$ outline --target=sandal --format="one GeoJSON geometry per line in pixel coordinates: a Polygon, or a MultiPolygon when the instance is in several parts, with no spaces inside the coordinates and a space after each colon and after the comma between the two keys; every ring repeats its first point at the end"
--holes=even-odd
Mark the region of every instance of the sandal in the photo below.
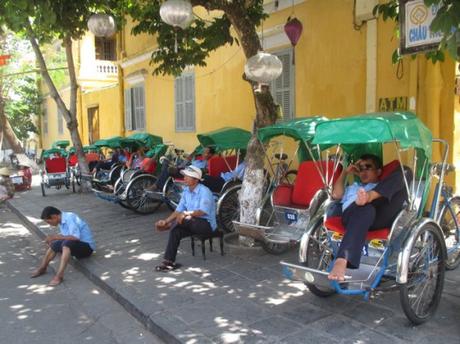
{"type": "Polygon", "coordinates": [[[63,278],[58,276],[54,276],[52,280],[50,281],[48,285],[51,286],[57,286],[63,282],[63,278]]]}
{"type": "Polygon", "coordinates": [[[30,278],[35,278],[40,276],[46,273],[47,269],[36,269],[30,276],[30,278]]]}
{"type": "Polygon", "coordinates": [[[167,272],[175,270],[181,266],[180,264],[175,263],[167,261],[163,261],[161,264],[155,267],[155,271],[160,272],[167,272]]]}

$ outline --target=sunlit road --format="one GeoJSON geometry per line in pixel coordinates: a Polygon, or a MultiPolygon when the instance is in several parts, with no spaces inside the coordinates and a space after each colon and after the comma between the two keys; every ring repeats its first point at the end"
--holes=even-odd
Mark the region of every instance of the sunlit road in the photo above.
{"type": "Polygon", "coordinates": [[[0,343],[18,344],[23,343],[62,343],[66,344],[75,343],[161,343],[116,303],[87,280],[81,273],[70,268],[63,284],[57,287],[50,287],[46,285],[52,277],[52,271],[36,279],[29,278],[29,274],[36,265],[44,250],[44,245],[23,226],[15,215],[8,210],[0,208],[0,343]]]}

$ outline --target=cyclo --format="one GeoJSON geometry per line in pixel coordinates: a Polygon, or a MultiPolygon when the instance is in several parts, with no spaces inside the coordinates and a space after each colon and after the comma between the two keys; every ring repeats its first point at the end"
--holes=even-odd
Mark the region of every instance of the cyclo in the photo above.
{"type": "MultiPolygon", "coordinates": [[[[332,160],[327,159],[321,163],[313,161],[310,153],[314,153],[311,148],[316,126],[320,123],[327,121],[327,117],[313,116],[281,122],[258,130],[258,139],[266,146],[267,172],[267,185],[260,205],[257,210],[256,224],[249,224],[233,221],[239,234],[253,238],[260,242],[265,251],[272,254],[282,254],[291,246],[299,242],[310,220],[315,214],[319,207],[327,198],[327,193],[323,188],[324,184],[331,185],[340,171],[340,166],[335,166],[332,160]],[[278,140],[287,137],[296,141],[296,148],[289,161],[286,152],[285,145],[278,140]],[[299,163],[298,170],[292,169],[294,160],[297,155],[299,163]]],[[[235,202],[233,206],[238,207],[238,196],[233,198],[235,202]]]]}
{"type": "MultiPolygon", "coordinates": [[[[208,160],[207,164],[206,173],[213,177],[218,177],[223,173],[233,171],[242,161],[242,154],[246,151],[248,143],[251,137],[251,133],[244,129],[233,127],[225,127],[205,133],[198,134],[197,138],[200,144],[195,150],[193,154],[199,156],[201,151],[206,147],[211,147],[215,149],[216,154],[208,160]]],[[[235,177],[223,183],[221,190],[213,192],[217,205],[216,213],[219,225],[224,231],[229,232],[230,230],[227,223],[220,222],[222,219],[235,217],[237,212],[239,213],[239,207],[233,207],[234,202],[232,193],[227,193],[228,190],[235,188],[240,189],[241,181],[235,177]]],[[[177,178],[169,177],[163,188],[160,196],[164,203],[172,210],[177,206],[184,186],[182,178],[177,178]]]]}
{"type": "Polygon", "coordinates": [[[67,161],[66,159],[67,153],[64,149],[56,148],[52,148],[42,152],[41,160],[45,161],[44,162],[44,168],[39,171],[41,178],[41,187],[42,195],[46,197],[46,191],[44,190],[54,187],[60,190],[63,185],[68,189],[70,188],[71,177],[67,168],[67,161]]]}
{"type": "MultiPolygon", "coordinates": [[[[303,281],[313,294],[324,297],[337,293],[347,295],[361,295],[367,300],[372,292],[399,289],[402,307],[409,320],[415,324],[423,323],[435,313],[441,297],[444,282],[445,268],[455,268],[460,262],[459,224],[460,198],[452,195],[452,189],[445,185],[444,177],[455,168],[447,163],[448,143],[444,140],[432,138],[431,133],[414,114],[407,112],[392,112],[361,115],[318,123],[313,141],[317,148],[332,148],[341,159],[335,159],[335,165],[351,163],[365,153],[372,153],[381,157],[389,155],[391,147],[396,160],[383,166],[380,182],[397,169],[401,169],[407,200],[389,228],[383,228],[369,231],[362,252],[359,269],[347,269],[344,282],[329,280],[328,275],[332,268],[345,230],[340,218],[329,216],[331,209],[337,204],[330,198],[319,207],[302,236],[299,251],[299,263],[282,262],[284,274],[290,279],[303,281]],[[432,143],[443,146],[442,161],[432,162],[432,143]],[[437,180],[429,212],[425,211],[433,178],[437,180]],[[403,165],[403,160],[409,161],[408,167],[403,165]]],[[[331,187],[324,187],[330,196],[331,187]]]]}

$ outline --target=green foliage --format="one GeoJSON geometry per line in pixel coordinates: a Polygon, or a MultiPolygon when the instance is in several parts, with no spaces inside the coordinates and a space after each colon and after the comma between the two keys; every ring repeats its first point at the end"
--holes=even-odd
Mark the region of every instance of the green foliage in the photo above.
{"type": "MultiPolygon", "coordinates": [[[[197,17],[187,29],[174,28],[162,21],[159,12],[162,1],[154,0],[150,1],[127,1],[125,8],[136,24],[133,29],[133,34],[147,33],[156,36],[158,47],[152,55],[152,61],[155,65],[154,74],[163,74],[180,75],[183,69],[190,65],[206,66],[206,58],[211,52],[227,44],[239,43],[231,33],[231,24],[225,12],[226,2],[218,1],[207,1],[211,9],[222,9],[222,14],[209,20],[197,17]]],[[[254,26],[258,26],[266,16],[263,12],[263,0],[253,1],[245,11],[247,17],[254,26]]],[[[235,1],[233,6],[244,6],[242,2],[235,1]]]]}
{"type": "MultiPolygon", "coordinates": [[[[432,22],[430,28],[434,32],[440,32],[443,34],[443,38],[439,45],[438,50],[429,52],[425,54],[426,58],[433,62],[445,60],[444,51],[446,51],[456,60],[460,60],[459,46],[460,44],[460,0],[424,0],[425,6],[438,5],[438,11],[436,16],[432,22]]],[[[374,15],[381,16],[385,20],[399,21],[399,4],[398,0],[389,0],[387,3],[376,5],[373,11],[374,15]]],[[[392,59],[393,63],[397,62],[400,59],[399,54],[396,50],[393,54],[392,59]]]]}
{"type": "Polygon", "coordinates": [[[33,123],[34,117],[38,116],[40,112],[40,106],[41,100],[37,85],[37,81],[34,76],[23,76],[14,80],[14,95],[6,102],[5,109],[5,113],[12,128],[19,140],[23,140],[29,137],[29,133],[37,133],[37,129],[33,123]]]}

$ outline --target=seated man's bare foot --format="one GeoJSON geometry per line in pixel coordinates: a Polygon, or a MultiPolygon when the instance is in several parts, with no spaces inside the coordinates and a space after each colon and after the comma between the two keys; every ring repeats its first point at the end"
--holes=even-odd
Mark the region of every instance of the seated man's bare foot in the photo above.
{"type": "Polygon", "coordinates": [[[52,280],[49,282],[49,286],[56,286],[62,283],[63,279],[63,277],[57,276],[58,275],[54,276],[52,280]]]}
{"type": "Polygon", "coordinates": [[[364,188],[360,188],[357,192],[357,198],[355,202],[358,206],[362,206],[368,203],[369,197],[368,193],[366,192],[364,188]]]}
{"type": "Polygon", "coordinates": [[[46,273],[46,268],[36,268],[38,269],[34,270],[30,276],[31,278],[35,278],[40,276],[46,273]]]}
{"type": "Polygon", "coordinates": [[[332,271],[329,273],[328,278],[330,280],[340,281],[344,281],[345,279],[345,273],[347,265],[347,260],[343,258],[337,258],[334,264],[332,271]]]}

